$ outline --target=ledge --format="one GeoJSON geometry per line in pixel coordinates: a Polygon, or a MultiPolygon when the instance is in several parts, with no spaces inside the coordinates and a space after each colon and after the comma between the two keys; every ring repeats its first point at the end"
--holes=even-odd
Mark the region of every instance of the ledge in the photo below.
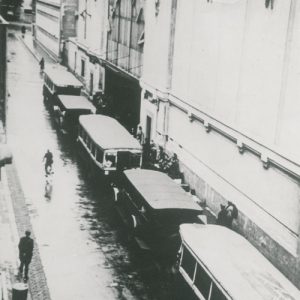
{"type": "Polygon", "coordinates": [[[267,162],[273,165],[296,179],[300,179],[300,165],[298,161],[295,161],[290,157],[287,154],[281,153],[277,150],[271,148],[271,147],[253,139],[223,123],[217,120],[213,117],[191,105],[181,100],[170,94],[169,97],[170,104],[178,108],[187,114],[187,117],[197,120],[204,125],[215,131],[237,144],[237,148],[241,145],[243,146],[243,150],[248,150],[260,157],[263,163],[267,162]]]}

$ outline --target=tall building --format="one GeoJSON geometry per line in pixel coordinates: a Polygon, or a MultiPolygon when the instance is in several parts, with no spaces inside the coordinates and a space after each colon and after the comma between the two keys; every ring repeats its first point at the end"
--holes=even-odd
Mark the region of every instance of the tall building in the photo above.
{"type": "Polygon", "coordinates": [[[144,0],[97,0],[99,1],[89,0],[79,2],[77,38],[68,38],[67,48],[68,56],[68,66],[78,77],[85,85],[87,94],[92,98],[98,94],[105,101],[108,114],[116,118],[130,131],[134,130],[139,122],[140,112],[140,103],[141,89],[139,84],[139,80],[142,73],[143,61],[144,33],[144,0]]]}
{"type": "Polygon", "coordinates": [[[84,84],[88,95],[92,97],[99,93],[103,93],[104,89],[104,83],[105,71],[103,62],[106,56],[107,23],[108,0],[100,0],[96,1],[92,0],[88,0],[84,1],[79,1],[77,36],[73,38],[69,38],[67,44],[68,62],[67,64],[70,70],[74,72],[77,76],[84,84]]]}
{"type": "Polygon", "coordinates": [[[5,127],[6,115],[6,83],[6,76],[7,48],[7,27],[8,23],[0,16],[0,70],[0,124],[0,143],[3,129],[5,127]]]}
{"type": "Polygon", "coordinates": [[[35,39],[40,46],[50,55],[57,60],[62,60],[62,54],[64,50],[66,40],[70,37],[76,36],[76,31],[78,0],[50,0],[52,1],[44,0],[36,0],[36,14],[35,35],[35,39]]]}
{"type": "Polygon", "coordinates": [[[250,241],[299,288],[300,262],[299,221],[300,137],[299,133],[300,123],[299,81],[300,67],[300,6],[298,1],[224,1],[174,0],[170,1],[148,0],[145,9],[145,38],[143,71],[140,83],[142,88],[141,123],[149,138],[153,139],[168,151],[177,153],[185,179],[214,214],[218,214],[220,205],[231,201],[240,209],[238,218],[234,223],[234,229],[242,234],[250,241]]]}

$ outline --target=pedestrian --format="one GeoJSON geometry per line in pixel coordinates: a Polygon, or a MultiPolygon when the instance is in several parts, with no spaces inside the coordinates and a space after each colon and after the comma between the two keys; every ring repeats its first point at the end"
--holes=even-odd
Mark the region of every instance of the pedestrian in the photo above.
{"type": "Polygon", "coordinates": [[[42,57],[39,63],[40,67],[40,71],[43,72],[45,67],[45,61],[43,57],[42,57]]]}
{"type": "Polygon", "coordinates": [[[218,214],[216,223],[219,225],[224,226],[228,225],[227,224],[227,218],[226,213],[227,215],[226,208],[225,210],[226,206],[222,204],[220,206],[221,209],[219,213],[218,214]]]}
{"type": "Polygon", "coordinates": [[[48,149],[43,158],[43,161],[45,161],[45,171],[46,175],[50,174],[52,171],[53,158],[53,154],[51,153],[49,149],[48,149]]]}
{"type": "Polygon", "coordinates": [[[179,179],[181,176],[179,167],[179,163],[178,158],[176,153],[175,152],[169,161],[168,166],[168,175],[173,179],[179,179]]]}
{"type": "Polygon", "coordinates": [[[22,278],[23,274],[23,270],[25,266],[25,269],[24,280],[27,281],[28,279],[29,265],[31,261],[33,253],[34,244],[32,238],[30,238],[31,232],[28,230],[25,231],[25,236],[20,239],[18,247],[19,249],[19,257],[20,261],[19,274],[22,278]]]}
{"type": "Polygon", "coordinates": [[[151,140],[150,145],[150,160],[151,164],[155,164],[157,155],[157,151],[156,146],[153,140],[151,140]]]}
{"type": "Polygon", "coordinates": [[[142,128],[143,127],[139,125],[137,131],[136,136],[136,138],[142,146],[144,143],[144,134],[142,128]]]}
{"type": "Polygon", "coordinates": [[[228,201],[228,203],[226,207],[225,206],[226,218],[226,222],[225,226],[231,229],[232,227],[232,225],[233,219],[237,219],[238,215],[238,210],[236,206],[230,201],[228,201]]]}
{"type": "Polygon", "coordinates": [[[146,137],[145,142],[142,146],[143,146],[143,164],[146,168],[149,167],[150,153],[150,142],[148,138],[147,139],[146,137]]]}
{"type": "Polygon", "coordinates": [[[26,31],[26,27],[23,25],[21,28],[22,38],[26,37],[25,36],[26,31]]]}

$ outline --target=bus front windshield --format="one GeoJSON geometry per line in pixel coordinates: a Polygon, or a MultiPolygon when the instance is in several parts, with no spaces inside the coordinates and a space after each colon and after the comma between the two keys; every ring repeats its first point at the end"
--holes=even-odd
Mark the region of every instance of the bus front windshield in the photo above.
{"type": "Polygon", "coordinates": [[[108,168],[111,168],[116,167],[116,154],[112,153],[106,153],[105,156],[104,166],[108,168]]]}

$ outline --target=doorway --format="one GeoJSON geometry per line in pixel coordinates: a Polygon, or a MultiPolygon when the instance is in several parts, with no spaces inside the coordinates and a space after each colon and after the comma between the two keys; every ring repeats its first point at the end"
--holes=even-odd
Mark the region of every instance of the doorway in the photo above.
{"type": "Polygon", "coordinates": [[[152,123],[152,119],[151,117],[147,115],[146,120],[146,138],[150,143],[151,137],[152,123]]]}
{"type": "Polygon", "coordinates": [[[90,86],[89,91],[90,89],[90,95],[94,94],[93,93],[93,85],[94,77],[92,71],[90,74],[90,86]]]}

